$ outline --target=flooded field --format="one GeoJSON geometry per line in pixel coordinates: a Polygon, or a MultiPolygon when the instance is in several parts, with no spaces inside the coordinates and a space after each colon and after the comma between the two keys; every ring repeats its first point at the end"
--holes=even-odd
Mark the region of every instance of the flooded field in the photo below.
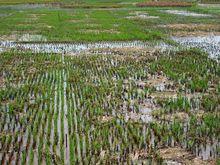
{"type": "MultiPolygon", "coordinates": [[[[184,155],[176,158],[160,155],[167,161],[179,162],[192,161],[196,158],[205,161],[218,157],[217,149],[220,143],[217,139],[218,118],[215,114],[218,107],[211,107],[213,114],[209,112],[203,112],[201,119],[193,117],[207,106],[205,102],[197,98],[209,97],[211,89],[199,91],[200,87],[195,88],[201,95],[193,94],[194,86],[183,88],[184,84],[180,84],[173,79],[168,78],[164,73],[154,71],[153,66],[157,66],[161,62],[150,62],[152,58],[156,59],[156,55],[130,56],[111,56],[105,55],[91,56],[83,55],[74,57],[51,54],[43,54],[12,53],[1,53],[2,69],[2,81],[5,85],[1,91],[1,107],[3,111],[1,116],[2,148],[5,152],[1,153],[2,163],[41,162],[51,161],[56,162],[83,162],[90,161],[94,163],[98,161],[106,162],[131,162],[152,160],[157,162],[157,148],[162,148],[173,147],[178,143],[186,154],[191,155],[189,160],[184,155]],[[177,93],[177,97],[167,96],[165,92],[177,93]],[[165,116],[169,114],[174,117],[169,120],[165,116]],[[164,95],[163,99],[154,94],[156,93],[164,95]],[[203,141],[202,145],[196,138],[200,137],[203,141]],[[193,135],[198,131],[200,132],[198,137],[193,135]],[[13,145],[18,146],[16,150],[12,149],[13,145]],[[41,136],[45,137],[44,141],[40,140],[41,136]],[[208,132],[204,131],[210,129],[210,125],[212,129],[208,132]],[[183,115],[174,115],[181,112],[183,115]],[[40,72],[35,68],[41,68],[40,72]],[[181,87],[184,91],[180,92],[181,87]],[[97,145],[101,143],[102,147],[97,145]]],[[[202,59],[193,65],[199,67],[203,66],[202,59]]],[[[209,60],[212,65],[217,65],[214,61],[209,60]]],[[[160,59],[165,62],[166,56],[160,59]]],[[[192,58],[184,55],[187,60],[192,58]]],[[[214,86],[214,82],[208,86],[214,86]]]]}
{"type": "Polygon", "coordinates": [[[42,0],[37,0],[39,4],[26,4],[12,0],[16,5],[10,5],[0,0],[0,13],[0,161],[2,165],[13,164],[124,164],[140,164],[217,165],[220,161],[220,69],[219,61],[220,57],[220,31],[219,26],[220,10],[186,2],[158,2],[147,3],[140,0],[110,1],[86,0],[82,2],[76,1],[71,2],[63,1],[51,4],[40,4],[42,0]],[[141,6],[135,4],[143,2],[141,6]]]}
{"type": "MultiPolygon", "coordinates": [[[[89,54],[87,53],[106,54],[114,54],[120,51],[124,51],[124,52],[128,51],[132,49],[138,51],[136,50],[144,49],[148,50],[151,49],[155,51],[161,51],[159,52],[179,50],[181,45],[182,48],[180,49],[189,48],[198,48],[208,53],[211,58],[219,59],[220,50],[220,36],[206,36],[208,37],[202,36],[204,37],[172,37],[171,39],[179,44],[180,46],[175,46],[167,44],[162,42],[152,43],[140,41],[116,42],[110,42],[88,43],[32,43],[23,43],[7,41],[0,41],[0,48],[1,46],[0,52],[5,50],[12,49],[16,49],[20,51],[24,50],[28,50],[37,53],[54,53],[75,54],[84,53],[89,54]]],[[[43,40],[46,38],[37,35],[33,37],[25,36],[25,38],[21,38],[21,41],[26,41],[27,38],[32,39],[43,40]]]]}
{"type": "Polygon", "coordinates": [[[156,43],[152,43],[140,41],[128,41],[122,42],[124,41],[108,42],[87,43],[23,43],[7,41],[0,41],[0,47],[5,48],[1,50],[5,50],[10,49],[24,50],[28,50],[32,51],[36,53],[44,53],[42,52],[49,53],[67,53],[74,54],[90,52],[94,52],[98,53],[100,51],[109,50],[109,53],[115,49],[117,50],[118,49],[122,48],[127,49],[131,48],[135,49],[154,48],[162,51],[172,47],[170,45],[160,42],[156,43]]]}
{"type": "Polygon", "coordinates": [[[214,36],[210,36],[194,37],[173,37],[173,40],[181,44],[181,45],[191,48],[189,47],[194,47],[199,48],[203,50],[209,54],[210,56],[211,57],[216,59],[220,58],[220,36],[218,36],[212,35],[214,36]]]}

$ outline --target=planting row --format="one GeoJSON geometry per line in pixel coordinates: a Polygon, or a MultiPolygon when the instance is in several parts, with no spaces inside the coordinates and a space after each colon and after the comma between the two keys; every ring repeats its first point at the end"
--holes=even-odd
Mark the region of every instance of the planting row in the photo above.
{"type": "Polygon", "coordinates": [[[220,69],[218,63],[200,52],[195,50],[175,52],[166,57],[162,54],[125,55],[91,55],[69,56],[58,54],[5,52],[0,55],[0,109],[0,129],[1,135],[0,154],[1,164],[15,163],[32,164],[40,163],[49,164],[71,163],[94,164],[155,162],[171,161],[178,162],[195,162],[197,157],[202,161],[210,161],[219,157],[219,111],[220,94],[219,73],[220,69]],[[165,151],[174,149],[185,153],[189,156],[184,156],[174,159],[166,156],[165,151]]]}

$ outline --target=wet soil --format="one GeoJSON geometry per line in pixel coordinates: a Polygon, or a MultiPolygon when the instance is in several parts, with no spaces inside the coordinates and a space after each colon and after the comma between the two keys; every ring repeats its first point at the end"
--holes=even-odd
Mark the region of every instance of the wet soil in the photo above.
{"type": "Polygon", "coordinates": [[[155,88],[156,91],[175,91],[176,86],[175,86],[173,81],[169,80],[162,72],[160,74],[154,75],[148,75],[147,82],[146,81],[146,86],[155,88]]]}
{"type": "Polygon", "coordinates": [[[144,150],[137,150],[132,153],[130,153],[129,158],[133,161],[137,161],[141,159],[145,159],[143,158],[147,159],[145,158],[149,157],[149,155],[148,151],[144,150]]]}
{"type": "Polygon", "coordinates": [[[165,148],[159,149],[158,154],[159,152],[160,157],[163,159],[166,164],[199,164],[215,164],[215,161],[211,160],[203,160],[199,158],[197,158],[191,153],[185,149],[184,149],[180,147],[168,147],[170,148],[165,148]]]}
{"type": "Polygon", "coordinates": [[[162,158],[167,164],[180,164],[178,163],[182,164],[183,163],[187,160],[189,160],[193,158],[193,157],[190,153],[179,147],[174,147],[176,148],[167,148],[161,149],[159,150],[159,154],[162,158]]]}
{"type": "Polygon", "coordinates": [[[108,48],[94,49],[90,49],[88,52],[88,54],[92,54],[109,55],[113,55],[132,56],[138,57],[139,56],[153,56],[155,55],[156,56],[158,50],[159,52],[159,49],[155,48],[151,47],[153,48],[148,47],[150,48],[144,48],[137,46],[133,46],[135,47],[130,47],[116,48],[112,49],[108,48]]]}

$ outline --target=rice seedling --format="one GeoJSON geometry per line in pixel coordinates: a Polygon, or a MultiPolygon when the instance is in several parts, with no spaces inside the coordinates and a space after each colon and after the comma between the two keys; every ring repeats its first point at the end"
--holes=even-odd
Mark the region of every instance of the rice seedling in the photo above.
{"type": "MultiPolygon", "coordinates": [[[[48,6],[41,8],[34,6],[30,10],[30,5],[25,9],[18,5],[14,6],[7,10],[4,6],[0,8],[4,15],[0,17],[0,40],[0,52],[4,48],[0,55],[0,164],[142,164],[152,163],[159,164],[166,163],[171,160],[177,163],[194,164],[198,159],[206,164],[218,159],[219,137],[219,63],[217,59],[209,58],[208,54],[196,49],[189,49],[177,48],[177,43],[171,42],[165,34],[162,24],[185,23],[218,23],[219,12],[194,6],[183,8],[191,12],[216,16],[211,19],[206,17],[198,18],[169,14],[160,8],[136,8],[132,0],[127,0],[128,5],[119,0],[102,2],[98,0],[92,1],[86,0],[74,3],[62,2],[52,9],[48,6]],[[167,152],[172,152],[175,157],[170,156],[167,152]],[[127,18],[134,15],[141,17],[127,18]],[[74,7],[74,11],[66,8],[74,7]],[[8,42],[11,38],[13,42],[8,42]]],[[[165,10],[174,9],[169,7],[165,10]]]]}

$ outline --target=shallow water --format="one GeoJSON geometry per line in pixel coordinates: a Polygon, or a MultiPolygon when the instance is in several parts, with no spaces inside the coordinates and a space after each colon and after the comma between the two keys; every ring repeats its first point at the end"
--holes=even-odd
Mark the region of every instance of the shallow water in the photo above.
{"type": "MultiPolygon", "coordinates": [[[[149,43],[150,42],[138,41],[118,41],[112,42],[114,41],[100,42],[78,43],[45,43],[47,42],[39,43],[22,43],[10,41],[0,41],[0,52],[7,51],[5,50],[12,49],[16,49],[21,51],[28,50],[37,53],[59,53],[70,54],[85,53],[89,51],[89,50],[102,49],[109,48],[107,49],[128,48],[152,48],[161,52],[168,51],[175,51],[180,49],[180,48],[172,46],[163,42],[149,43]]],[[[220,36],[213,36],[209,35],[211,36],[200,37],[202,36],[194,37],[172,37],[170,38],[184,47],[182,48],[190,48],[194,47],[199,48],[203,50],[208,53],[211,58],[218,59],[220,56],[220,36]]],[[[45,40],[45,38],[41,36],[36,36],[35,38],[36,40],[36,37],[41,40],[45,40]]],[[[32,39],[33,37],[34,36],[30,36],[23,39],[32,39]]]]}
{"type": "Polygon", "coordinates": [[[145,107],[143,108],[141,108],[140,111],[141,113],[140,118],[142,122],[147,123],[154,121],[153,120],[153,118],[151,114],[152,110],[152,109],[145,107]]]}
{"type": "Polygon", "coordinates": [[[12,15],[10,14],[6,14],[8,13],[3,14],[5,13],[0,13],[0,17],[6,17],[12,15]]]}
{"type": "MultiPolygon", "coordinates": [[[[75,74],[73,72],[69,72],[68,73],[69,69],[74,70],[80,69],[77,67],[77,63],[69,63],[68,61],[64,63],[65,56],[62,56],[62,60],[63,64],[68,67],[68,65],[74,64],[72,68],[67,69],[61,68],[58,70],[53,70],[53,72],[56,71],[57,75],[52,76],[52,78],[56,87],[55,90],[55,98],[50,102],[54,102],[55,107],[53,108],[54,112],[59,111],[59,115],[57,119],[53,117],[53,120],[58,120],[58,135],[59,141],[58,146],[53,150],[57,149],[58,157],[62,148],[65,153],[65,157],[62,156],[62,158],[66,158],[65,162],[67,162],[71,156],[70,151],[72,151],[77,158],[77,160],[79,156],[79,163],[90,158],[86,157],[93,154],[88,146],[93,146],[93,142],[97,135],[101,138],[96,141],[101,144],[105,141],[102,140],[108,140],[106,147],[104,145],[99,151],[103,150],[107,148],[107,152],[111,154],[117,154],[122,157],[124,156],[118,153],[124,152],[123,151],[124,144],[121,140],[126,141],[130,150],[126,153],[130,153],[135,146],[141,145],[140,149],[149,144],[156,150],[158,145],[160,141],[156,132],[154,136],[153,129],[146,124],[151,122],[152,118],[150,114],[153,110],[158,108],[151,99],[148,99],[148,96],[143,96],[139,97],[143,90],[140,90],[136,96],[133,96],[134,92],[132,91],[133,94],[126,97],[127,99],[131,99],[131,105],[137,98],[137,104],[141,106],[134,109],[129,108],[128,117],[132,120],[136,122],[137,121],[143,124],[140,128],[141,129],[137,129],[139,126],[135,124],[134,126],[132,123],[131,127],[126,127],[131,123],[124,123],[123,119],[119,118],[117,120],[117,125],[111,125],[109,129],[109,133],[104,136],[102,134],[96,134],[94,130],[101,127],[92,126],[95,124],[88,125],[90,129],[85,133],[89,135],[84,134],[85,127],[84,123],[90,116],[93,117],[93,114],[91,114],[84,108],[77,109],[82,106],[80,104],[80,99],[85,97],[83,95],[83,90],[79,90],[84,88],[84,84],[80,87],[69,86],[71,82],[67,81],[70,75],[69,73],[75,74]],[[65,148],[59,147],[64,144],[69,144],[72,142],[68,139],[62,143],[60,139],[62,131],[60,129],[63,127],[60,127],[62,119],[61,120],[62,113],[64,116],[64,128],[64,132],[68,134],[67,130],[70,128],[72,134],[77,135],[74,137],[69,136],[70,138],[74,138],[74,148],[65,148]],[[143,142],[137,141],[138,142],[133,142],[130,137],[134,137],[131,133],[137,134],[135,135],[144,139],[143,142]],[[65,126],[69,123],[65,121],[66,119],[67,110],[70,111],[71,120],[71,124],[67,127],[65,126]],[[122,128],[120,132],[117,131],[117,126],[122,128]],[[68,97],[67,93],[68,94],[73,96],[72,97],[68,97]],[[130,111],[134,111],[133,113],[129,113],[130,111]],[[82,119],[80,121],[77,119],[82,119]],[[143,98],[147,98],[146,100],[143,98]],[[143,130],[142,126],[144,126],[143,130]],[[134,128],[134,130],[130,129],[134,128]]],[[[114,58],[110,60],[104,56],[102,60],[105,66],[96,66],[93,68],[97,68],[97,71],[91,70],[87,67],[82,70],[89,75],[87,80],[95,80],[94,84],[98,84],[102,76],[98,75],[104,69],[102,68],[108,67],[113,68],[122,66],[118,58],[114,60],[114,58]],[[93,74],[93,72],[98,73],[98,74],[93,74]]],[[[150,79],[150,76],[147,76],[145,80],[140,80],[136,73],[134,73],[127,79],[119,77],[118,74],[114,74],[115,81],[120,80],[128,80],[123,84],[115,84],[120,86],[125,85],[122,87],[129,91],[133,86],[133,81],[138,80],[138,82],[134,85],[144,86],[144,82],[150,79]]],[[[47,72],[40,76],[37,84],[43,84],[44,80],[50,80],[50,77],[47,72]]],[[[165,144],[167,140],[169,145],[174,146],[175,142],[172,133],[169,138],[164,142],[165,144]]],[[[39,133],[43,130],[48,133],[48,128],[44,129],[43,124],[44,123],[40,124],[39,133]]],[[[142,75],[147,75],[147,69],[143,66],[141,70],[142,75]]],[[[34,163],[37,164],[39,154],[37,150],[35,156],[34,163]]],[[[111,108],[116,109],[116,108],[108,106],[111,101],[105,100],[107,108],[111,108]]],[[[46,105],[43,109],[42,106],[39,111],[41,112],[48,108],[50,108],[46,105]]],[[[113,75],[106,72],[105,76],[110,77],[113,75]]],[[[45,119],[46,113],[43,113],[41,120],[45,119]]],[[[37,147],[39,144],[40,137],[38,137],[37,147]]],[[[118,164],[123,161],[118,158],[118,164]]],[[[96,59],[95,62],[103,64],[96,59]]],[[[210,148],[207,148],[207,152],[210,152],[210,148]]],[[[99,158],[97,153],[97,157],[95,154],[93,157],[99,158]]],[[[127,92],[123,92],[123,94],[130,94],[127,92]]],[[[115,97],[110,95],[110,99],[115,97]]],[[[108,113],[107,115],[112,112],[103,111],[108,113]]],[[[206,152],[203,148],[202,153],[206,152]]],[[[24,76],[24,72],[22,72],[22,77],[24,76]]],[[[54,145],[54,142],[52,141],[51,145],[54,145]]],[[[25,84],[24,78],[23,80],[24,81],[20,80],[25,84]]],[[[128,106],[124,108],[128,109],[128,106]]],[[[163,124],[161,121],[159,124],[163,124]]],[[[53,89],[51,87],[51,92],[53,89]]],[[[52,114],[49,113],[48,116],[52,114]]],[[[42,134],[37,134],[39,136],[42,134]]],[[[61,59],[57,60],[61,61],[61,59]]],[[[49,81],[45,81],[48,83],[49,81]]],[[[118,94],[122,94],[121,92],[118,94]]]]}
{"type": "Polygon", "coordinates": [[[191,12],[190,11],[178,10],[165,10],[163,11],[162,9],[162,13],[163,12],[170,14],[180,15],[185,16],[200,17],[211,17],[211,15],[207,14],[203,14],[191,12]]]}
{"type": "Polygon", "coordinates": [[[49,4],[16,4],[14,5],[2,5],[1,4],[0,9],[17,10],[21,10],[32,9],[36,9],[40,8],[38,9],[44,8],[55,7],[49,4]]]}
{"type": "Polygon", "coordinates": [[[172,37],[173,40],[180,44],[189,48],[194,47],[199,48],[203,50],[208,53],[211,58],[213,58],[218,59],[220,56],[220,36],[207,36],[203,37],[197,36],[199,37],[172,37]]]}
{"type": "Polygon", "coordinates": [[[198,151],[197,156],[203,159],[203,160],[207,160],[211,158],[215,158],[219,155],[215,154],[217,153],[218,146],[219,148],[219,143],[217,142],[212,143],[214,144],[200,144],[198,148],[196,148],[198,151]]]}
{"type": "Polygon", "coordinates": [[[9,41],[4,41],[0,42],[0,47],[5,48],[13,48],[21,50],[29,50],[38,53],[42,52],[47,53],[79,53],[87,51],[91,49],[96,49],[111,48],[109,49],[118,48],[127,48],[131,47],[142,48],[147,48],[152,47],[157,48],[163,50],[169,49],[171,47],[170,46],[164,43],[155,43],[154,45],[146,42],[140,41],[129,41],[121,42],[123,41],[110,42],[106,42],[86,43],[17,43],[9,41]]]}

